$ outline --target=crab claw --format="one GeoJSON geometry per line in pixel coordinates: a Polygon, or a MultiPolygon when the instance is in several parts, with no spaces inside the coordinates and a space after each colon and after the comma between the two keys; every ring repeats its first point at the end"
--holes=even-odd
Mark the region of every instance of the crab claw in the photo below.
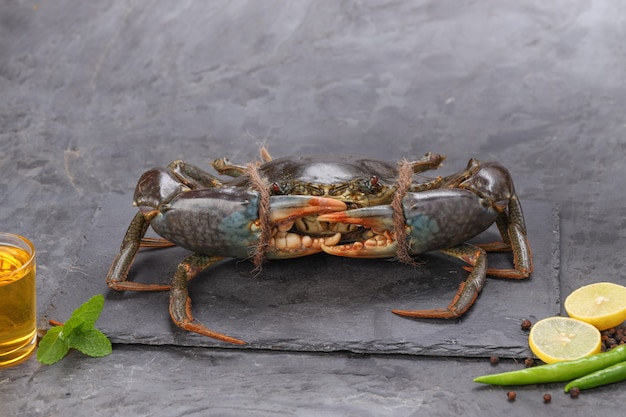
{"type": "Polygon", "coordinates": [[[273,196],[270,200],[270,218],[273,230],[269,244],[270,248],[267,253],[269,259],[284,259],[305,256],[322,251],[321,246],[326,245],[336,245],[342,237],[340,233],[331,236],[321,237],[313,237],[289,232],[297,218],[312,215],[334,212],[340,212],[346,210],[347,206],[341,201],[330,198],[293,195],[273,196]]]}
{"type": "MultiPolygon", "coordinates": [[[[274,196],[270,197],[266,220],[260,219],[261,202],[259,194],[253,191],[227,188],[219,189],[208,188],[181,192],[154,210],[150,207],[151,220],[150,225],[156,233],[174,244],[197,253],[244,259],[249,257],[250,249],[256,247],[261,231],[265,227],[270,227],[273,234],[286,233],[298,217],[343,210],[347,208],[343,202],[335,199],[312,196],[274,196]],[[264,220],[269,224],[263,225],[264,220]]],[[[270,241],[267,249],[268,257],[275,252],[278,256],[283,252],[288,252],[290,258],[297,255],[301,245],[306,255],[309,245],[306,239],[299,245],[294,245],[291,238],[288,245],[278,244],[276,250],[270,241]]],[[[319,245],[316,251],[320,252],[319,245]]]]}
{"type": "Polygon", "coordinates": [[[387,205],[381,205],[377,206],[374,206],[342,211],[320,215],[317,219],[319,221],[326,221],[336,223],[355,224],[369,228],[376,228],[393,229],[393,222],[392,218],[393,214],[393,210],[391,206],[387,205]]]}
{"type": "Polygon", "coordinates": [[[285,195],[283,196],[272,196],[270,199],[270,219],[273,224],[278,224],[294,220],[297,218],[309,215],[343,211],[347,209],[346,204],[339,200],[330,198],[295,195],[285,195]]]}
{"type": "Polygon", "coordinates": [[[396,253],[397,245],[393,237],[393,210],[391,206],[387,205],[381,205],[319,215],[317,220],[324,222],[351,224],[356,224],[368,229],[371,231],[367,237],[361,241],[339,245],[322,245],[321,248],[326,253],[337,256],[364,258],[386,258],[393,257],[396,253]]]}

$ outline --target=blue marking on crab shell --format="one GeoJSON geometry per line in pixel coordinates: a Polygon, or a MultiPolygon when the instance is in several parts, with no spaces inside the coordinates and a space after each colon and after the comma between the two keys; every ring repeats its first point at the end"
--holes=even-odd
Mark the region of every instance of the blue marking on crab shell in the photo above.
{"type": "Polygon", "coordinates": [[[410,227],[411,231],[407,237],[411,245],[411,249],[413,252],[420,253],[429,250],[433,237],[439,233],[440,229],[439,223],[426,214],[418,213],[406,219],[406,224],[410,227]]]}
{"type": "Polygon", "coordinates": [[[258,196],[249,193],[247,200],[242,204],[243,210],[233,212],[225,217],[219,222],[218,229],[223,237],[224,241],[224,246],[229,248],[229,252],[234,256],[244,258],[250,255],[249,251],[257,241],[261,231],[252,232],[248,226],[252,222],[258,218],[258,196]]]}

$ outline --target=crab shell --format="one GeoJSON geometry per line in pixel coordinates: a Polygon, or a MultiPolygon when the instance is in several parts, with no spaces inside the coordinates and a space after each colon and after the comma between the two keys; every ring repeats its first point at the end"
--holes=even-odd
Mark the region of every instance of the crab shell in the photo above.
{"type": "MultiPolygon", "coordinates": [[[[326,158],[318,156],[304,156],[302,157],[288,157],[276,159],[261,165],[259,170],[270,185],[270,192],[274,195],[307,195],[333,198],[344,202],[350,208],[364,207],[389,203],[393,197],[398,170],[396,166],[383,161],[361,158],[341,157],[337,156],[326,158]]],[[[231,184],[240,187],[249,184],[247,178],[242,178],[231,184]]]]}

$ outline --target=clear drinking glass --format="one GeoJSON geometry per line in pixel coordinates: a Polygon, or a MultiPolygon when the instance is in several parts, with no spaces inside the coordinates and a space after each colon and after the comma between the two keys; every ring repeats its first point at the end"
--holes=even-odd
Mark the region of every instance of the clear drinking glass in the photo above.
{"type": "Polygon", "coordinates": [[[36,289],[36,275],[35,246],[27,239],[18,235],[0,232],[0,368],[17,364],[22,362],[29,358],[34,351],[37,343],[36,289]]]}

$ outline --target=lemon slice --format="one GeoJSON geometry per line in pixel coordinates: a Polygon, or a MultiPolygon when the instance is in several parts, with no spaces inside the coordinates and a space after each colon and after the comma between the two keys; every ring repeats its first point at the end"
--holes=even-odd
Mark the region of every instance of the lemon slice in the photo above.
{"type": "Polygon", "coordinates": [[[545,363],[552,363],[569,360],[573,360],[600,352],[601,348],[601,336],[599,330],[593,326],[589,324],[576,319],[564,317],[551,317],[539,321],[532,327],[529,336],[529,344],[530,348],[535,355],[545,363]]]}
{"type": "Polygon", "coordinates": [[[581,287],[570,294],[565,300],[564,307],[570,317],[578,319],[591,324],[600,330],[605,330],[617,326],[626,321],[626,287],[617,284],[606,282],[600,282],[581,287]]]}

